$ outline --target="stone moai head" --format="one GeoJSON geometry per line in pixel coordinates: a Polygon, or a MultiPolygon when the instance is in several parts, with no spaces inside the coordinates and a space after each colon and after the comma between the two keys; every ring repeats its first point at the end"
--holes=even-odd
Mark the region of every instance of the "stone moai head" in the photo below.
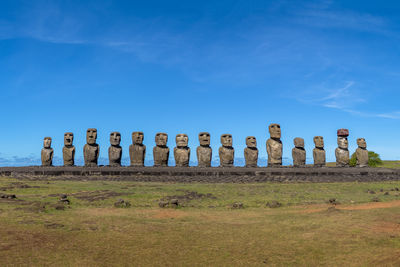
{"type": "Polygon", "coordinates": [[[67,146],[72,146],[73,144],[74,136],[72,132],[66,132],[64,135],[64,145],[67,146]]]}
{"type": "Polygon", "coordinates": [[[90,128],[87,130],[86,137],[87,144],[91,145],[96,144],[97,136],[97,129],[94,128],[90,128]]]}
{"type": "Polygon", "coordinates": [[[43,147],[47,149],[50,148],[51,148],[52,138],[50,137],[45,137],[43,143],[43,147]]]}
{"type": "Polygon", "coordinates": [[[165,133],[157,133],[155,137],[155,141],[157,146],[161,146],[162,147],[167,145],[168,137],[169,136],[165,133]]]}
{"type": "Polygon", "coordinates": [[[132,135],[132,143],[138,145],[142,145],[143,143],[144,136],[143,132],[133,132],[132,135]]]}
{"type": "Polygon", "coordinates": [[[324,140],[322,136],[315,136],[313,140],[314,140],[315,147],[318,148],[322,148],[320,149],[324,148],[324,140]]]}
{"type": "Polygon", "coordinates": [[[348,149],[348,141],[347,137],[349,136],[349,133],[348,129],[339,129],[338,131],[337,129],[337,134],[338,138],[337,139],[338,147],[342,149],[348,149]]]}
{"type": "Polygon", "coordinates": [[[188,137],[186,134],[177,134],[176,137],[175,142],[176,140],[176,146],[179,147],[187,147],[188,145],[189,138],[188,137]]]}
{"type": "Polygon", "coordinates": [[[269,125],[269,130],[270,136],[271,138],[280,139],[281,137],[281,128],[279,124],[278,124],[273,123],[269,125]]]}
{"type": "Polygon", "coordinates": [[[294,146],[297,148],[303,148],[304,150],[304,140],[305,139],[301,138],[298,137],[294,139],[294,146]]]}
{"type": "Polygon", "coordinates": [[[357,140],[357,144],[359,148],[366,149],[367,147],[366,141],[365,138],[358,138],[357,140]]]}
{"type": "Polygon", "coordinates": [[[200,132],[198,138],[199,136],[199,141],[201,146],[209,146],[210,144],[210,134],[207,132],[200,132]]]}
{"type": "Polygon", "coordinates": [[[257,148],[257,142],[255,137],[253,136],[249,136],[247,137],[246,138],[246,143],[247,147],[252,148],[257,148]]]}
{"type": "Polygon", "coordinates": [[[110,135],[110,144],[113,146],[119,146],[121,141],[121,134],[118,132],[112,132],[110,135]]]}
{"type": "Polygon", "coordinates": [[[222,134],[221,137],[221,143],[223,147],[232,147],[232,135],[230,134],[222,134]]]}

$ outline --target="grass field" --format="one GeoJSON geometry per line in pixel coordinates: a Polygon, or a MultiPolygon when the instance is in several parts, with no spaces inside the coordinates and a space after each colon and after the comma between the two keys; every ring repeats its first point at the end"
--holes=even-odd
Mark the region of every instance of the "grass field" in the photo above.
{"type": "Polygon", "coordinates": [[[0,194],[16,194],[16,199],[0,198],[0,265],[59,266],[258,266],[400,266],[400,182],[370,183],[317,183],[281,184],[271,183],[249,184],[175,184],[93,181],[72,182],[68,181],[19,181],[8,178],[0,178],[0,194]],[[159,202],[178,198],[179,207],[159,208],[159,202]],[[116,208],[113,204],[121,198],[132,203],[130,208],[116,208]],[[67,194],[71,205],[58,204],[59,194],[67,194]],[[280,208],[268,208],[265,203],[275,201],[282,203],[280,208]],[[232,206],[236,202],[241,202],[245,208],[235,210],[232,206]],[[337,205],[328,203],[331,198],[336,198],[337,205]]]}

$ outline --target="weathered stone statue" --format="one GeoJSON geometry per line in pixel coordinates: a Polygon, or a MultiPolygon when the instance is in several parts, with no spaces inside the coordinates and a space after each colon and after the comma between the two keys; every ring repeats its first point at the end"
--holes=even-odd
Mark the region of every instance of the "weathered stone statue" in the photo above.
{"type": "Polygon", "coordinates": [[[357,163],[357,167],[367,167],[368,165],[369,157],[368,153],[367,146],[366,142],[364,138],[358,138],[357,141],[358,148],[356,150],[357,163]]]}
{"type": "Polygon", "coordinates": [[[132,135],[132,145],[130,145],[129,150],[131,166],[144,166],[145,157],[146,151],[146,147],[143,143],[144,136],[143,132],[133,132],[132,135]]]}
{"type": "Polygon", "coordinates": [[[313,150],[314,166],[317,167],[321,167],[326,166],[326,153],[324,149],[324,140],[322,136],[315,136],[313,140],[314,140],[315,147],[313,150]]]}
{"type": "Polygon", "coordinates": [[[121,134],[118,132],[112,132],[110,135],[110,143],[111,145],[108,150],[109,160],[109,166],[121,166],[122,151],[122,147],[120,146],[121,138],[121,134]]]}
{"type": "Polygon", "coordinates": [[[97,138],[97,129],[93,128],[89,128],[86,134],[86,138],[87,144],[84,145],[83,154],[84,152],[84,162],[86,167],[90,167],[97,166],[98,164],[98,159],[100,151],[100,147],[99,146],[96,142],[97,138]]]}
{"type": "Polygon", "coordinates": [[[337,136],[338,149],[337,147],[335,151],[336,161],[336,166],[339,167],[348,167],[350,158],[349,154],[348,145],[348,140],[347,138],[350,132],[346,129],[339,129],[337,132],[338,138],[337,136]]]}
{"type": "Polygon", "coordinates": [[[197,152],[198,166],[199,167],[211,167],[212,153],[212,149],[210,146],[210,134],[207,132],[200,132],[198,138],[199,138],[200,146],[198,146],[196,152],[197,152]]]}
{"type": "Polygon", "coordinates": [[[189,166],[190,154],[190,149],[188,146],[189,137],[185,134],[177,134],[176,137],[176,146],[174,149],[174,153],[175,165],[179,167],[187,167],[189,166]]]}
{"type": "Polygon", "coordinates": [[[75,148],[73,145],[74,136],[72,132],[66,132],[64,135],[64,146],[62,152],[63,150],[63,156],[64,166],[74,166],[75,148]]]}
{"type": "Polygon", "coordinates": [[[232,167],[234,163],[234,149],[232,146],[232,135],[230,134],[224,134],[222,135],[221,136],[221,143],[222,145],[219,149],[220,166],[223,167],[232,167]]]}
{"type": "Polygon", "coordinates": [[[50,137],[45,137],[43,143],[43,148],[41,151],[41,158],[42,166],[52,166],[52,163],[54,151],[52,147],[51,149],[52,138],[50,137]]]}
{"type": "Polygon", "coordinates": [[[156,146],[153,148],[153,152],[154,166],[168,166],[169,152],[169,148],[167,147],[168,135],[165,133],[157,133],[155,137],[156,146]]]}
{"type": "Polygon", "coordinates": [[[270,138],[267,140],[266,145],[268,157],[268,166],[281,166],[282,164],[282,157],[283,149],[281,139],[280,141],[281,135],[281,129],[279,124],[270,124],[269,127],[270,138]]]}
{"type": "Polygon", "coordinates": [[[246,143],[247,147],[244,150],[244,154],[246,167],[257,167],[258,159],[258,155],[257,142],[255,137],[253,136],[249,136],[247,137],[246,138],[246,143]]]}
{"type": "Polygon", "coordinates": [[[304,139],[298,137],[294,139],[294,146],[295,146],[292,150],[293,166],[296,167],[304,167],[306,162],[306,152],[304,148],[304,139]]]}

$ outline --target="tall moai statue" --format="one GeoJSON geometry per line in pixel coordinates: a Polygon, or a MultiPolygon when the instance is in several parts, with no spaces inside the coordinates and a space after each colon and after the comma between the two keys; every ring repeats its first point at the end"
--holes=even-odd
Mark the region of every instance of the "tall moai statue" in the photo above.
{"type": "Polygon", "coordinates": [[[358,138],[357,141],[358,148],[356,149],[357,167],[367,167],[368,165],[369,158],[366,141],[364,138],[358,138]]]}
{"type": "Polygon", "coordinates": [[[42,166],[52,166],[52,163],[54,151],[52,147],[51,149],[52,138],[50,137],[45,137],[43,143],[43,148],[41,151],[41,158],[42,166]]]}
{"type": "Polygon", "coordinates": [[[64,146],[62,151],[63,153],[63,158],[64,166],[74,166],[75,151],[75,147],[73,146],[74,134],[71,132],[66,132],[64,135],[64,146]]]}
{"type": "Polygon", "coordinates": [[[175,165],[178,167],[187,167],[189,166],[190,154],[190,149],[188,146],[189,137],[185,134],[177,134],[176,137],[176,146],[174,149],[174,153],[175,165]]]}
{"type": "Polygon", "coordinates": [[[336,166],[339,167],[348,167],[350,159],[348,147],[348,141],[347,137],[349,136],[349,132],[348,129],[339,129],[337,132],[337,139],[338,149],[337,147],[335,151],[336,161],[336,166]]]}
{"type": "Polygon", "coordinates": [[[256,138],[253,136],[250,136],[246,137],[246,146],[248,146],[244,149],[245,165],[247,167],[257,167],[258,159],[258,151],[256,138]]]}
{"type": "Polygon", "coordinates": [[[222,145],[219,149],[220,166],[223,167],[232,167],[234,163],[234,149],[232,146],[232,135],[230,134],[224,134],[222,135],[221,136],[221,143],[222,145]]]}
{"type": "Polygon", "coordinates": [[[84,146],[83,152],[84,156],[84,163],[86,167],[93,167],[98,165],[98,160],[100,151],[100,147],[99,146],[96,142],[97,138],[97,129],[93,128],[89,128],[86,133],[86,142],[87,142],[84,146]]]}
{"type": "Polygon", "coordinates": [[[282,164],[282,158],[283,148],[281,140],[280,141],[281,135],[281,128],[279,124],[274,123],[269,125],[269,128],[270,138],[267,140],[266,145],[268,157],[268,166],[281,166],[282,164]]]}
{"type": "Polygon", "coordinates": [[[144,166],[145,157],[146,151],[146,147],[143,143],[144,136],[143,132],[133,132],[132,135],[132,146],[131,144],[129,148],[130,160],[130,165],[133,166],[144,166]]]}
{"type": "Polygon", "coordinates": [[[292,150],[293,166],[296,167],[304,167],[306,162],[306,152],[304,148],[304,139],[298,137],[294,139],[294,146],[295,146],[292,150]]]}
{"type": "Polygon", "coordinates": [[[198,146],[196,152],[197,152],[198,166],[199,167],[211,167],[212,153],[212,149],[210,146],[210,134],[207,132],[200,132],[198,137],[199,139],[200,146],[198,146]]]}
{"type": "Polygon", "coordinates": [[[169,148],[167,147],[168,135],[165,133],[157,133],[155,137],[156,146],[153,148],[153,152],[154,166],[168,166],[169,152],[169,148]]]}
{"type": "Polygon", "coordinates": [[[314,166],[317,167],[322,167],[326,166],[326,153],[324,149],[324,140],[322,136],[315,136],[313,140],[315,145],[315,147],[313,150],[314,166]]]}
{"type": "Polygon", "coordinates": [[[122,147],[120,146],[121,138],[121,134],[118,132],[112,132],[110,135],[110,143],[111,145],[108,150],[109,160],[109,166],[121,166],[122,151],[122,147]]]}

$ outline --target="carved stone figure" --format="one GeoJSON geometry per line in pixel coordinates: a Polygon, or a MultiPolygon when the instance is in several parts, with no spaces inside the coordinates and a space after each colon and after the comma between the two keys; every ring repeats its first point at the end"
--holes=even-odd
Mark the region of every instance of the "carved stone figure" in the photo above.
{"type": "Polygon", "coordinates": [[[306,162],[306,152],[304,148],[304,139],[298,137],[294,139],[294,146],[295,146],[292,150],[293,166],[296,167],[304,167],[306,162]]]}
{"type": "Polygon", "coordinates": [[[349,133],[347,129],[339,129],[337,132],[338,138],[337,136],[338,149],[337,147],[335,151],[336,161],[336,166],[339,167],[348,167],[350,158],[349,154],[348,145],[348,141],[347,136],[348,138],[349,133]]]}
{"type": "Polygon", "coordinates": [[[326,166],[326,153],[324,149],[324,140],[322,136],[315,136],[313,140],[314,140],[315,147],[313,150],[314,166],[317,167],[321,167],[326,166]]]}
{"type": "Polygon", "coordinates": [[[189,137],[185,134],[177,134],[176,137],[176,146],[174,149],[174,153],[175,165],[179,167],[187,167],[189,166],[190,154],[190,149],[188,146],[189,137]]]}
{"type": "Polygon", "coordinates": [[[121,138],[121,134],[118,132],[112,132],[110,135],[110,143],[111,145],[108,150],[109,160],[109,166],[121,166],[122,151],[122,147],[120,146],[121,138]]]}
{"type": "Polygon", "coordinates": [[[74,136],[72,132],[66,132],[64,135],[64,146],[62,152],[63,150],[63,156],[64,166],[74,166],[75,148],[73,145],[74,136]]]}
{"type": "Polygon", "coordinates": [[[198,166],[199,167],[211,167],[212,153],[212,149],[210,146],[210,134],[207,132],[200,132],[198,138],[199,138],[200,146],[198,146],[196,152],[197,152],[198,166]]]}
{"type": "Polygon", "coordinates": [[[244,150],[244,154],[246,167],[257,167],[258,159],[258,155],[257,142],[255,137],[253,136],[249,136],[247,137],[246,138],[246,143],[247,147],[244,150]]]}
{"type": "Polygon", "coordinates": [[[167,147],[168,135],[165,133],[157,133],[155,137],[156,146],[153,148],[153,152],[154,166],[168,166],[169,152],[169,148],[167,147]]]}
{"type": "Polygon", "coordinates": [[[232,135],[230,134],[225,134],[221,135],[221,142],[222,146],[219,149],[220,166],[223,167],[229,167],[233,166],[234,162],[234,149],[232,146],[232,135]]]}
{"type": "Polygon", "coordinates": [[[43,148],[41,151],[41,158],[42,166],[52,166],[52,163],[54,151],[52,147],[51,149],[52,138],[50,137],[45,137],[43,143],[43,148]]]}
{"type": "Polygon", "coordinates": [[[146,147],[143,143],[144,136],[143,132],[133,132],[132,135],[132,145],[130,145],[129,150],[131,166],[144,166],[145,157],[146,151],[146,147]]]}
{"type": "Polygon", "coordinates": [[[87,143],[84,146],[83,152],[84,154],[84,162],[86,167],[90,167],[97,166],[98,164],[98,159],[100,151],[100,147],[99,146],[96,142],[97,138],[97,129],[93,128],[89,128],[87,131],[86,135],[86,139],[87,143]]]}
{"type": "Polygon", "coordinates": [[[269,128],[270,138],[267,140],[266,145],[268,157],[268,166],[281,166],[282,164],[282,158],[283,148],[281,140],[280,141],[281,135],[281,129],[279,124],[274,124],[274,123],[269,125],[269,128]]]}
{"type": "Polygon", "coordinates": [[[367,146],[366,142],[364,138],[358,138],[357,141],[358,148],[356,150],[357,163],[357,167],[367,167],[368,165],[369,157],[368,153],[367,146]]]}

